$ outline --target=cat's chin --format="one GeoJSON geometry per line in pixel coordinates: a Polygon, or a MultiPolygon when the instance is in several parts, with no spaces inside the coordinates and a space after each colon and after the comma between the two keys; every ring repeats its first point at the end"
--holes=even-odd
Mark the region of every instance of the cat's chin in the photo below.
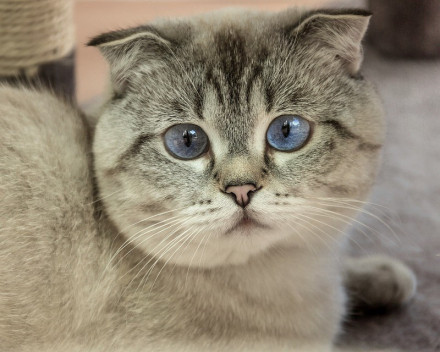
{"type": "Polygon", "coordinates": [[[195,268],[212,268],[224,266],[241,265],[248,263],[251,258],[255,258],[265,253],[277,243],[283,243],[285,240],[284,236],[277,231],[259,222],[247,219],[243,219],[236,222],[232,227],[225,231],[222,231],[216,236],[211,237],[209,241],[203,240],[204,236],[202,236],[202,241],[191,243],[187,246],[183,246],[178,252],[169,256],[166,254],[162,259],[167,260],[176,265],[195,268]]]}
{"type": "Polygon", "coordinates": [[[270,230],[270,226],[267,225],[257,220],[251,216],[247,213],[243,213],[242,217],[233,224],[225,233],[225,235],[244,235],[248,236],[252,234],[261,229],[270,230]]]}

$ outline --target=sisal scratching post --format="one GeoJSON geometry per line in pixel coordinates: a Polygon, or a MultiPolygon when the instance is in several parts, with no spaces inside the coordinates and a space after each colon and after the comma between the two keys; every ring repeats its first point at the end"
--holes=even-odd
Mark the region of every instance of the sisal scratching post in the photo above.
{"type": "Polygon", "coordinates": [[[0,81],[5,81],[10,83],[25,82],[32,84],[42,84],[48,86],[58,94],[71,98],[74,96],[74,57],[73,53],[74,43],[73,0],[0,0],[0,81]]]}

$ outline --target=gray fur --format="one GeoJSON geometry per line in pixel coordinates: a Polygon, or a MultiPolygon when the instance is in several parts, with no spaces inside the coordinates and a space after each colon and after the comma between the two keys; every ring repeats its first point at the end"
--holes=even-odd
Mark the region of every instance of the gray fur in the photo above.
{"type": "MultiPolygon", "coordinates": [[[[112,93],[103,107],[94,138],[92,155],[86,127],[76,111],[44,93],[0,88],[1,155],[1,201],[0,288],[0,339],[4,350],[72,351],[330,351],[345,311],[344,272],[348,288],[360,288],[382,266],[372,263],[370,275],[356,275],[356,260],[346,268],[341,267],[342,232],[357,211],[348,200],[364,200],[375,177],[384,130],[381,104],[372,86],[360,76],[361,40],[368,22],[368,14],[350,11],[305,13],[294,9],[277,14],[232,10],[187,19],[168,21],[96,37],[90,44],[98,46],[110,63],[112,93]],[[286,113],[301,115],[312,123],[313,133],[307,144],[297,152],[283,153],[268,149],[264,136],[271,119],[286,113]],[[186,122],[200,125],[210,137],[209,153],[190,161],[177,160],[166,151],[161,136],[171,125],[186,122]],[[224,191],[227,184],[252,183],[259,188],[246,209],[259,223],[258,227],[233,229],[242,211],[224,191]]],[[[398,304],[408,300],[415,289],[411,273],[389,259],[384,259],[391,269],[396,264],[395,275],[386,276],[404,292],[378,304],[398,304]]],[[[365,301],[378,296],[376,291],[359,299],[365,301]]]]}

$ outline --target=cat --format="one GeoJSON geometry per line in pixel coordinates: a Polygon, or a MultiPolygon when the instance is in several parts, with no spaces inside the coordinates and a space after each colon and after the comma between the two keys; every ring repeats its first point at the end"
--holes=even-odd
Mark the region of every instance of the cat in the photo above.
{"type": "Polygon", "coordinates": [[[96,126],[90,126],[80,111],[45,92],[23,88],[0,87],[0,237],[0,341],[3,351],[263,351],[330,352],[341,327],[341,322],[349,306],[387,307],[407,303],[415,292],[415,276],[403,263],[381,256],[344,260],[345,228],[355,216],[373,184],[385,138],[382,106],[374,87],[359,73],[362,59],[361,43],[371,15],[361,10],[290,10],[274,13],[232,9],[176,20],[159,20],[149,25],[102,34],[88,43],[99,48],[110,65],[111,86],[96,126]]]}

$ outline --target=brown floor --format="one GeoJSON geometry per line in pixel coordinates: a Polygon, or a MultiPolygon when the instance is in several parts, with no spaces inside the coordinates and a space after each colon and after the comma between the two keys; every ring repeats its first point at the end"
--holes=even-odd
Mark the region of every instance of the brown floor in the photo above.
{"type": "Polygon", "coordinates": [[[244,0],[240,1],[236,0],[200,0],[196,1],[180,0],[140,0],[136,1],[122,0],[117,1],[101,0],[76,0],[77,53],[77,98],[80,103],[85,102],[100,94],[105,86],[107,67],[105,62],[96,48],[85,47],[85,43],[92,37],[103,32],[145,23],[157,17],[174,17],[215,10],[223,7],[238,6],[269,10],[279,10],[291,6],[299,6],[316,7],[325,5],[330,0],[244,0]]]}

